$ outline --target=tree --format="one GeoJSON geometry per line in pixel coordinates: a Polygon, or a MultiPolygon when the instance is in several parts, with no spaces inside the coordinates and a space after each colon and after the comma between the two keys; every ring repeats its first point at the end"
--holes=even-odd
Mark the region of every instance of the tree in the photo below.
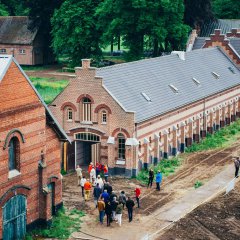
{"type": "Polygon", "coordinates": [[[24,16],[28,15],[28,9],[24,7],[24,0],[1,0],[2,4],[6,7],[6,9],[9,14],[9,15],[14,16],[24,16]]]}
{"type": "Polygon", "coordinates": [[[51,19],[55,10],[59,8],[64,0],[24,0],[24,7],[29,9],[29,17],[32,21],[30,26],[28,27],[33,30],[33,29],[38,28],[41,33],[43,36],[43,41],[44,51],[43,51],[45,63],[48,63],[48,59],[52,57],[52,51],[51,46],[52,38],[50,33],[51,33],[52,28],[51,23],[51,19]]]}
{"type": "Polygon", "coordinates": [[[213,0],[213,8],[215,15],[217,18],[236,19],[240,19],[240,1],[238,0],[213,0]]]}
{"type": "Polygon", "coordinates": [[[160,51],[170,50],[174,48],[177,50],[184,46],[187,38],[188,28],[183,22],[184,6],[182,0],[174,0],[176,1],[165,0],[104,0],[99,6],[96,13],[98,17],[98,28],[104,32],[102,39],[105,45],[109,44],[112,40],[120,35],[122,36],[124,45],[129,48],[128,57],[129,60],[134,60],[142,57],[144,49],[147,45],[149,49],[154,49],[154,56],[159,55],[160,51]]]}
{"type": "Polygon", "coordinates": [[[184,18],[185,23],[194,28],[200,27],[206,22],[214,19],[214,17],[212,9],[212,0],[184,0],[185,7],[185,11],[184,18]]]}
{"type": "Polygon", "coordinates": [[[0,0],[0,16],[8,16],[9,14],[7,10],[7,8],[0,0]]]}
{"type": "Polygon", "coordinates": [[[52,32],[53,40],[52,44],[55,54],[59,56],[63,54],[67,54],[72,61],[72,65],[79,65],[81,58],[91,58],[98,59],[101,55],[101,50],[99,46],[99,39],[101,35],[100,31],[96,29],[96,22],[95,11],[101,0],[65,0],[65,1],[58,10],[56,10],[52,19],[52,32]]]}

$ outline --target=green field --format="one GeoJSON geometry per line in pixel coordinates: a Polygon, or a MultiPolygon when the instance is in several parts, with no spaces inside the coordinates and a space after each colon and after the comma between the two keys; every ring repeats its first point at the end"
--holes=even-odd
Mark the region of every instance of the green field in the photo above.
{"type": "Polygon", "coordinates": [[[30,77],[30,79],[39,93],[41,95],[45,102],[47,104],[51,103],[56,96],[61,92],[62,92],[64,88],[68,85],[68,81],[66,80],[56,80],[53,78],[44,78],[34,77],[30,77]]]}

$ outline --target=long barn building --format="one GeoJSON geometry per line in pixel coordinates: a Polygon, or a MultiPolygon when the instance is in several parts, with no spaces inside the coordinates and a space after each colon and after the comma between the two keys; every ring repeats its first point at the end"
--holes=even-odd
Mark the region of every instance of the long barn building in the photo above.
{"type": "Polygon", "coordinates": [[[61,141],[68,141],[69,139],[48,108],[30,81],[17,62],[16,59],[9,55],[0,55],[0,167],[0,239],[9,240],[23,239],[27,229],[51,221],[53,215],[62,204],[62,182],[60,173],[61,167],[61,141]]]}
{"type": "Polygon", "coordinates": [[[217,47],[186,52],[173,52],[171,55],[101,68],[97,69],[90,66],[90,60],[82,60],[82,67],[76,67],[76,75],[65,89],[52,103],[50,107],[53,113],[74,143],[64,147],[64,159],[65,167],[69,170],[74,168],[76,164],[87,165],[90,161],[103,163],[108,165],[111,174],[122,174],[126,176],[135,176],[138,170],[151,164],[156,164],[162,157],[167,158],[180,152],[184,152],[185,147],[190,146],[193,141],[197,142],[206,135],[234,121],[240,113],[240,73],[236,65],[221,48],[217,47]]]}

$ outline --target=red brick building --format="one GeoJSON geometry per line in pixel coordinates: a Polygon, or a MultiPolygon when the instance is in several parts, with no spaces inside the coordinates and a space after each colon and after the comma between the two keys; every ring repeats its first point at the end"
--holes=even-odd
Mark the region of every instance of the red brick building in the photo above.
{"type": "Polygon", "coordinates": [[[8,16],[4,17],[0,16],[0,54],[5,54],[12,55],[17,60],[19,64],[24,65],[33,65],[50,64],[55,62],[55,59],[51,50],[52,49],[44,49],[44,39],[40,29],[36,28],[32,30],[30,28],[31,22],[27,16],[8,16]]]}
{"type": "Polygon", "coordinates": [[[67,141],[68,138],[47,107],[15,59],[9,55],[0,55],[0,164],[1,168],[0,173],[0,239],[22,239],[27,227],[50,221],[53,213],[62,205],[62,184],[60,172],[61,168],[61,141],[67,141]]]}
{"type": "Polygon", "coordinates": [[[201,138],[205,137],[207,132],[211,133],[235,120],[240,113],[240,71],[220,47],[196,50],[189,52],[173,52],[171,55],[101,68],[97,69],[90,66],[90,60],[83,60],[82,67],[76,67],[76,77],[73,77],[66,89],[52,102],[50,108],[74,144],[64,147],[65,164],[68,170],[73,169],[77,164],[86,165],[91,161],[98,161],[109,166],[110,174],[123,174],[127,176],[135,176],[138,170],[151,164],[155,164],[163,157],[167,158],[182,151],[194,141],[198,142],[201,138]]]}

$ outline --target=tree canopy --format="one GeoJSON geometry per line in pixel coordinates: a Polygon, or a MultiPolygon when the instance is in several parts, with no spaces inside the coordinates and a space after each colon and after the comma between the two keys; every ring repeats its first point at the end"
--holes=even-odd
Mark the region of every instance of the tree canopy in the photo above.
{"type": "Polygon", "coordinates": [[[238,0],[213,0],[213,9],[215,14],[217,18],[230,19],[240,19],[240,1],[238,0]]]}
{"type": "Polygon", "coordinates": [[[201,27],[203,23],[213,19],[214,17],[212,9],[212,0],[184,0],[185,8],[185,12],[184,17],[185,23],[194,28],[201,27]]]}
{"type": "Polygon", "coordinates": [[[102,42],[108,45],[112,40],[120,35],[123,39],[125,46],[129,48],[128,56],[130,60],[140,58],[143,54],[144,48],[149,47],[154,50],[154,56],[158,55],[160,51],[169,51],[174,48],[177,49],[183,49],[183,44],[187,38],[188,28],[183,22],[184,6],[182,0],[171,1],[167,0],[158,1],[152,0],[104,0],[99,6],[96,13],[98,17],[98,29],[103,30],[102,42]]]}
{"type": "Polygon", "coordinates": [[[7,8],[0,0],[0,16],[8,16],[9,14],[7,10],[7,8]]]}
{"type": "Polygon", "coordinates": [[[53,40],[52,45],[54,52],[58,55],[66,54],[70,57],[72,61],[72,65],[76,65],[80,63],[81,58],[88,58],[90,57],[96,59],[101,55],[101,50],[99,44],[99,39],[101,35],[100,31],[96,29],[97,20],[95,16],[95,12],[96,8],[101,1],[102,0],[65,0],[64,2],[58,10],[56,10],[52,19],[52,32],[53,40]]]}

